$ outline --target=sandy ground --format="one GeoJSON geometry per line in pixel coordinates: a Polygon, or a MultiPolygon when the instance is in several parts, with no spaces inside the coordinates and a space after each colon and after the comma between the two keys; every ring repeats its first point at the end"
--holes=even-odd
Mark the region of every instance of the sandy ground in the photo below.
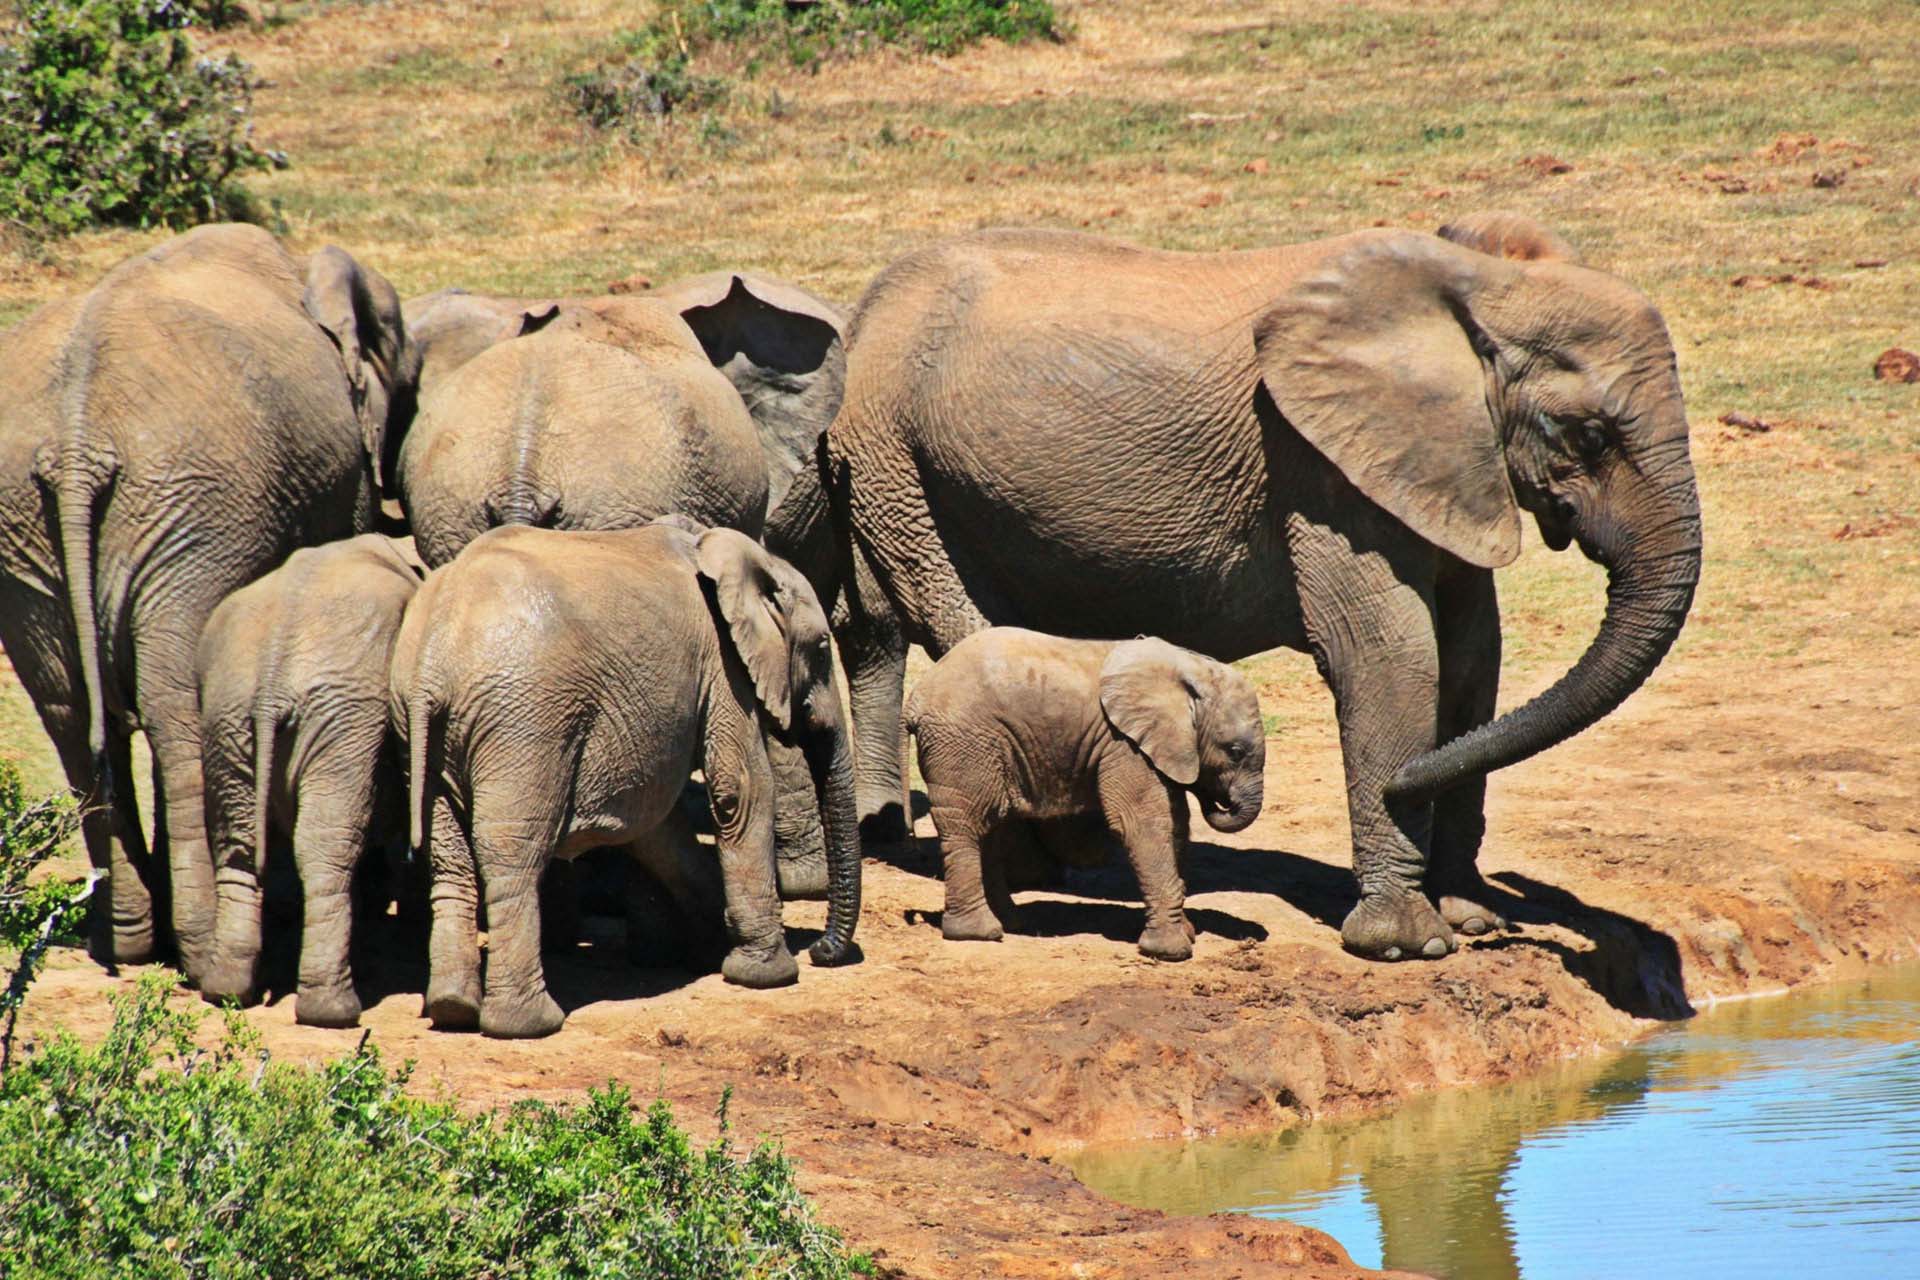
{"type": "MultiPolygon", "coordinates": [[[[549,970],[570,1022],[554,1039],[516,1044],[431,1032],[418,1016],[419,968],[388,966],[364,1023],[392,1059],[417,1058],[421,1080],[479,1106],[530,1094],[561,1098],[612,1077],[671,1099],[698,1133],[728,1083],[740,1131],[780,1134],[825,1216],[899,1276],[1171,1276],[1203,1258],[1219,1275],[1358,1275],[1337,1243],[1313,1230],[1229,1216],[1184,1220],[1122,1207],[1087,1190],[1050,1157],[1081,1143],[1281,1127],[1385,1105],[1424,1090],[1507,1079],[1568,1056],[1597,1053],[1705,1001],[1839,978],[1920,952],[1920,747],[1913,732],[1920,672],[1896,662],[1845,688],[1830,661],[1728,663],[1677,659],[1621,712],[1576,741],[1502,775],[1493,786],[1485,865],[1516,928],[1438,963],[1370,964],[1341,953],[1335,929],[1350,900],[1337,755],[1326,732],[1269,747],[1268,813],[1244,834],[1195,844],[1189,910],[1202,933],[1190,962],[1163,965],[1134,951],[1141,915],[1125,871],[1075,872],[1071,893],[1024,894],[1028,933],[997,944],[945,944],[927,915],[942,906],[934,841],[869,859],[860,966],[803,972],[798,987],[755,993],[692,975],[629,969],[612,922],[549,970]]],[[[63,952],[32,997],[28,1023],[99,1027],[115,981],[77,952],[63,952]]],[[[347,1051],[359,1034],[297,1028],[284,998],[255,1012],[274,1052],[293,1059],[347,1051]]],[[[788,908],[796,944],[821,922],[817,903],[788,908]]],[[[1299,715],[1329,717],[1300,695],[1299,715]]]]}

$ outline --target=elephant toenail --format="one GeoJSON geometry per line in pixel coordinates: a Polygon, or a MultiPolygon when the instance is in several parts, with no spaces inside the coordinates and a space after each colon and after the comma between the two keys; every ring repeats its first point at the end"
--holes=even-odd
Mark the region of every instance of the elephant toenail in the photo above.
{"type": "Polygon", "coordinates": [[[1423,948],[1423,954],[1430,958],[1436,958],[1447,954],[1448,946],[1444,939],[1438,937],[1430,938],[1423,948]]]}
{"type": "Polygon", "coordinates": [[[1397,946],[1390,946],[1384,953],[1384,958],[1390,961],[1400,959],[1402,955],[1402,950],[1397,946]]]}
{"type": "Polygon", "coordinates": [[[1466,921],[1459,926],[1459,931],[1470,936],[1481,936],[1489,931],[1489,923],[1483,919],[1476,917],[1466,921]]]}

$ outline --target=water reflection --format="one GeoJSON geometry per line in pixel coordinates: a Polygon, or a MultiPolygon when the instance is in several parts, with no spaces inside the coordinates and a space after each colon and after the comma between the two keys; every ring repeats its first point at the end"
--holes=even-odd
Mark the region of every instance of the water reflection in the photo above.
{"type": "Polygon", "coordinates": [[[1920,966],[1854,986],[1722,1007],[1603,1062],[1577,1064],[1520,1084],[1431,1095],[1377,1120],[1319,1125],[1272,1137],[1084,1152],[1073,1165],[1087,1183],[1124,1201],[1193,1213],[1232,1209],[1308,1222],[1340,1238],[1360,1264],[1416,1269],[1452,1280],[1665,1274],[1920,1275],[1920,1021],[1920,966]]]}

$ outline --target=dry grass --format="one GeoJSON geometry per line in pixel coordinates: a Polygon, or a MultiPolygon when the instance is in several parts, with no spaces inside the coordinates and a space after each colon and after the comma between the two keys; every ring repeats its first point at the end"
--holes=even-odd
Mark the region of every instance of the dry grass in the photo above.
{"type": "MultiPolygon", "coordinates": [[[[1913,661],[1920,574],[1920,500],[1920,388],[1873,383],[1869,366],[1885,346],[1920,346],[1920,36],[1905,0],[1711,0],[1690,6],[1384,2],[1347,5],[1190,0],[1062,5],[1076,36],[1066,44],[976,48],[947,61],[879,55],[810,74],[773,66],[741,79],[725,109],[616,141],[585,132],[554,90],[562,74],[594,65],[647,10],[603,0],[290,5],[291,24],[223,38],[259,68],[259,137],[291,154],[294,167],[252,184],[297,245],[347,244],[413,294],[446,284],[515,291],[593,290],[635,271],[656,277],[748,263],[850,301],[879,266],[910,245],[986,223],[1076,226],[1175,248],[1229,247],[1311,238],[1381,221],[1428,229],[1466,210],[1501,205],[1537,215],[1657,299],[1672,326],[1692,407],[1710,547],[1700,604],[1678,655],[1708,662],[1800,653],[1831,655],[1837,683],[1869,677],[1874,661],[1913,661]],[[1733,410],[1774,424],[1756,435],[1716,423],[1733,410]],[[1812,276],[1820,283],[1735,287],[1740,276],[1812,276]],[[1522,161],[1545,154],[1569,167],[1551,174],[1522,161]]],[[[1534,546],[1503,578],[1513,692],[1537,688],[1590,636],[1601,600],[1597,570],[1534,546]]],[[[0,256],[0,321],[87,281],[157,236],[113,231],[58,245],[50,264],[0,256]]],[[[1305,660],[1279,655],[1254,661],[1277,725],[1326,724],[1325,700],[1305,660]]],[[[45,747],[13,688],[0,703],[0,750],[34,756],[45,747]]]]}

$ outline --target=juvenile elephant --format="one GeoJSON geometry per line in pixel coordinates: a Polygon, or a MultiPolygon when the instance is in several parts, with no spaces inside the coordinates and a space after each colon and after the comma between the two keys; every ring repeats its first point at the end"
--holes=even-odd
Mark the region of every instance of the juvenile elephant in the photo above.
{"type": "Polygon", "coordinates": [[[408,612],[394,656],[390,708],[409,741],[413,841],[433,867],[433,933],[426,1010],[436,1027],[478,1026],[496,1036],[537,1036],[559,1029],[564,1016],[545,988],[536,887],[547,862],[600,846],[625,845],[691,904],[702,873],[684,865],[690,843],[677,825],[678,797],[691,770],[703,769],[712,806],[731,949],[721,970],[733,982],[766,988],[795,980],[796,966],[784,943],[773,850],[773,780],[766,743],[781,740],[800,750],[811,768],[829,844],[828,927],[811,952],[817,964],[850,961],[859,905],[860,852],[853,806],[849,747],[833,676],[826,617],[805,578],[737,530],[713,529],[698,535],[660,523],[631,531],[567,532],[508,527],[486,533],[428,580],[408,612]],[[482,994],[474,918],[479,891],[485,894],[490,948],[482,994]]]}
{"type": "Polygon", "coordinates": [[[86,799],[85,838],[93,863],[108,872],[106,901],[95,915],[94,954],[107,962],[143,961],[156,953],[155,898],[172,928],[189,977],[203,973],[216,910],[205,830],[195,652],[203,624],[221,598],[274,567],[294,549],[370,529],[388,445],[410,414],[415,365],[392,287],[336,247],[297,259],[257,226],[221,225],[196,228],[118,266],[87,294],[42,307],[0,343],[0,639],[54,742],[72,787],[86,799]],[[144,728],[153,751],[158,804],[151,866],[134,804],[128,749],[133,728],[144,728]]]}
{"type": "MultiPolygon", "coordinates": [[[[1016,624],[1069,635],[1120,637],[1148,631],[1225,660],[1282,645],[1311,652],[1336,697],[1360,899],[1341,927],[1348,948],[1379,959],[1446,955],[1465,934],[1499,926],[1477,868],[1486,773],[1547,749],[1606,715],[1647,678],[1680,632],[1699,575],[1702,531],[1675,353],[1658,310],[1625,282],[1550,255],[1517,262],[1427,234],[1384,229],[1283,248],[1208,254],[1162,252],[1069,232],[998,230],[972,234],[907,255],[872,282],[854,316],[845,403],[828,436],[834,490],[908,637],[938,656],[984,626],[1016,624]],[[1493,721],[1501,638],[1492,571],[1519,554],[1523,509],[1556,551],[1573,541],[1610,571],[1607,612],[1592,646],[1551,690],[1493,721]]],[[[889,751],[890,733],[859,720],[860,751],[889,751]]]]}
{"type": "Polygon", "coordinates": [[[1012,627],[995,627],[960,640],[917,684],[905,707],[906,726],[917,736],[920,768],[944,855],[946,896],[941,929],[947,939],[996,941],[1011,922],[1012,904],[994,837],[1007,821],[1099,815],[1125,848],[1148,908],[1140,951],[1160,959],[1181,960],[1191,955],[1193,931],[1185,916],[1181,862],[1188,836],[1187,792],[1195,794],[1208,825],[1225,833],[1243,829],[1258,817],[1262,805],[1265,737],[1257,696],[1243,676],[1221,663],[1151,637],[1117,642],[1066,639],[1012,627]]]}
{"type": "MultiPolygon", "coordinates": [[[[763,538],[771,549],[801,558],[822,599],[832,600],[832,586],[817,576],[833,562],[829,515],[818,478],[817,443],[839,406],[844,368],[839,316],[829,304],[781,281],[724,271],[671,284],[653,295],[525,303],[446,291],[408,304],[424,353],[423,409],[401,458],[401,481],[410,518],[426,563],[444,564],[481,531],[504,523],[587,530],[636,527],[671,511],[763,538]]],[[[804,760],[775,746],[783,803],[777,819],[783,892],[817,897],[826,891],[825,848],[804,760]]]]}
{"type": "Polygon", "coordinates": [[[423,573],[407,548],[380,534],[294,551],[283,566],[226,598],[211,616],[198,644],[198,668],[209,836],[214,850],[218,913],[210,965],[200,985],[207,999],[254,999],[261,942],[261,882],[270,858],[292,856],[302,885],[304,912],[295,1018],[302,1024],[334,1027],[355,1026],[361,1012],[349,965],[353,876],[369,841],[404,836],[406,812],[402,767],[389,730],[388,676],[394,641],[423,573]]]}

